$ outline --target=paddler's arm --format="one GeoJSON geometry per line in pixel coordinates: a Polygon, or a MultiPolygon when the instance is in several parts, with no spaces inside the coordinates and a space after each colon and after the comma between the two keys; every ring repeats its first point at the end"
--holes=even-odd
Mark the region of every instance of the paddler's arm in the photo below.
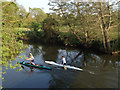
{"type": "Polygon", "coordinates": [[[34,60],[32,58],[28,58],[25,60],[34,60]]]}

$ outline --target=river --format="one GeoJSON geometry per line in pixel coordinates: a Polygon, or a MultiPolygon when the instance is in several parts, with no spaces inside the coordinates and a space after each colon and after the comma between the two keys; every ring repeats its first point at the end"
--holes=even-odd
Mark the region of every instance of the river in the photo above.
{"type": "Polygon", "coordinates": [[[63,46],[43,45],[28,45],[28,48],[22,53],[15,58],[17,59],[9,63],[8,68],[4,67],[2,68],[3,72],[6,71],[6,73],[1,76],[5,78],[4,79],[2,82],[3,89],[4,88],[118,88],[118,71],[120,64],[117,56],[107,55],[97,54],[91,51],[87,51],[82,49],[71,48],[61,47],[63,46]],[[32,53],[35,59],[35,63],[42,65],[48,66],[52,68],[52,70],[39,69],[35,69],[32,71],[30,67],[23,66],[24,68],[19,71],[18,69],[22,68],[20,67],[10,68],[10,64],[11,65],[15,66],[18,61],[23,61],[24,59],[18,57],[20,56],[24,56],[24,55],[28,57],[30,52],[32,53]],[[46,60],[53,61],[59,63],[61,62],[61,57],[63,56],[66,58],[67,62],[68,65],[75,66],[83,69],[83,71],[78,71],[69,69],[65,70],[63,68],[51,65],[44,63],[46,60]]]}

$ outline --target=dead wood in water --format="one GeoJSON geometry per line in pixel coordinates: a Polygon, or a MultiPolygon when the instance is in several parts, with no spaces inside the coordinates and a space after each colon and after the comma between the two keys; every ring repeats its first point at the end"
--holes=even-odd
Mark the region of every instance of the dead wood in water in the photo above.
{"type": "Polygon", "coordinates": [[[116,52],[112,52],[112,55],[116,54],[120,54],[120,51],[114,51],[116,52]]]}

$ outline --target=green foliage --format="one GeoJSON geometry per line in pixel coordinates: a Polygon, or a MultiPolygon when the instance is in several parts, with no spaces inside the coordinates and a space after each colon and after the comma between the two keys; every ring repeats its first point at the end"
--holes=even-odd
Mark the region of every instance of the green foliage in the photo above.
{"type": "Polygon", "coordinates": [[[0,87],[2,90],[3,88],[4,87],[0,87]]]}
{"type": "MultiPolygon", "coordinates": [[[[50,9],[55,13],[52,13],[52,17],[60,24],[55,26],[55,29],[58,29],[61,33],[58,35],[61,40],[63,40],[64,44],[71,45],[76,44],[74,45],[79,45],[81,44],[86,47],[92,47],[97,49],[102,48],[104,51],[103,42],[104,41],[103,37],[111,37],[109,38],[111,39],[107,38],[108,41],[105,41],[107,48],[109,48],[108,43],[109,40],[113,42],[109,44],[112,45],[112,51],[116,50],[117,46],[117,42],[119,42],[115,40],[118,38],[115,34],[115,28],[111,28],[115,26],[113,25],[118,25],[118,16],[117,12],[119,12],[112,7],[114,7],[114,3],[113,6],[109,5],[109,3],[107,2],[101,3],[103,9],[102,12],[101,10],[100,3],[90,2],[76,2],[78,1],[71,2],[65,1],[67,2],[62,2],[61,0],[58,2],[54,2],[54,1],[49,3],[49,4],[52,8],[50,9]],[[108,35],[103,33],[102,35],[101,31],[102,32],[103,25],[101,22],[103,15],[101,18],[101,11],[103,14],[104,14],[105,28],[105,29],[109,29],[110,27],[110,30],[108,30],[108,35]],[[114,32],[114,33],[112,36],[111,34],[114,32]],[[113,31],[113,32],[110,31],[114,30],[113,31]],[[113,36],[114,35],[116,36],[113,36]],[[113,38],[115,39],[112,39],[113,38]]],[[[50,25],[50,27],[54,26],[55,25],[50,25]]],[[[49,24],[48,22],[47,24],[49,24]]]]}
{"type": "MultiPolygon", "coordinates": [[[[19,39],[19,37],[23,37],[24,35],[24,33],[22,33],[17,29],[15,28],[20,26],[18,25],[21,23],[21,19],[25,17],[26,13],[25,15],[26,12],[24,11],[23,13],[19,8],[19,7],[16,3],[12,2],[2,2],[2,8],[3,6],[2,10],[3,8],[2,13],[3,13],[2,24],[3,25],[1,33],[1,38],[0,36],[1,40],[0,42],[2,45],[2,47],[0,51],[1,51],[1,55],[2,57],[0,61],[0,65],[4,66],[4,68],[5,66],[7,71],[8,67],[9,66],[11,67],[9,68],[15,69],[16,67],[20,67],[19,65],[15,64],[14,66],[11,64],[9,63],[14,60],[15,60],[16,56],[18,56],[21,52],[22,54],[23,50],[27,47],[24,45],[23,46],[23,41],[19,39]],[[19,15],[21,14],[22,16],[19,15]]],[[[7,72],[5,71],[3,71],[2,74],[4,74],[7,72]]]]}
{"type": "Polygon", "coordinates": [[[22,49],[24,48],[23,43],[21,40],[17,40],[17,39],[19,36],[17,34],[16,29],[15,31],[13,27],[12,30],[9,28],[3,28],[2,33],[2,61],[5,65],[5,62],[12,60],[14,60],[15,56],[17,56],[20,52],[21,54],[22,49]]]}
{"type": "Polygon", "coordinates": [[[47,16],[48,15],[41,10],[43,9],[37,8],[32,8],[34,9],[30,8],[29,9],[29,14],[27,18],[25,19],[23,25],[24,23],[24,26],[31,29],[32,28],[36,30],[39,29],[37,28],[40,24],[47,16]],[[32,25],[33,25],[33,26],[32,27],[32,25]]]}
{"type": "MultiPolygon", "coordinates": [[[[78,46],[82,44],[84,46],[89,47],[93,47],[99,48],[99,47],[103,48],[103,41],[102,36],[104,36],[101,32],[102,28],[101,30],[100,6],[99,3],[89,2],[69,2],[69,0],[65,2],[51,2],[48,4],[52,6],[51,10],[55,11],[54,12],[47,15],[47,14],[42,11],[42,9],[38,8],[29,8],[29,13],[27,13],[23,7],[14,3],[12,3],[7,6],[3,8],[3,26],[12,27],[26,27],[30,29],[28,30],[22,30],[20,28],[18,32],[18,28],[16,32],[18,36],[12,36],[16,38],[11,40],[15,41],[14,40],[16,39],[17,43],[23,43],[19,40],[28,40],[31,42],[43,42],[48,44],[49,43],[62,43],[65,45],[78,45],[78,46]],[[12,22],[10,21],[15,21],[18,19],[17,24],[16,22],[12,22]],[[14,11],[10,13],[10,9],[14,11]],[[27,17],[26,16],[27,14],[29,16],[27,17]],[[22,18],[26,18],[25,17],[27,18],[25,19],[22,18]],[[19,20],[22,19],[24,19],[23,20],[19,20]]],[[[118,12],[112,8],[108,9],[109,4],[107,3],[102,3],[103,11],[104,15],[106,15],[105,17],[106,27],[109,27],[110,18],[109,15],[111,10],[111,26],[118,24],[118,20],[117,22],[118,17],[117,14],[118,12]]],[[[115,40],[118,38],[115,31],[118,28],[115,28],[108,30],[108,36],[110,37],[110,41],[112,46],[113,51],[117,49],[117,42],[119,41],[115,40]]],[[[9,52],[4,52],[5,56],[7,56],[9,57],[9,52]]],[[[3,46],[3,49],[12,50],[9,48],[5,48],[7,47],[3,46]]],[[[12,53],[19,52],[13,50],[12,53]]],[[[10,2],[5,2],[7,3],[3,3],[3,5],[4,5],[10,2]]],[[[9,39],[8,41],[4,41],[4,43],[8,43],[9,39]]],[[[4,37],[6,39],[11,37],[4,37]]],[[[12,58],[13,56],[10,55],[12,58]]],[[[5,36],[7,35],[6,33],[5,36]]]]}
{"type": "Polygon", "coordinates": [[[43,34],[43,39],[45,40],[42,40],[48,43],[51,42],[49,43],[53,42],[53,43],[57,42],[58,38],[58,29],[56,27],[58,24],[58,22],[53,18],[49,15],[48,16],[42,23],[42,29],[44,33],[43,34]]]}
{"type": "Polygon", "coordinates": [[[63,40],[63,43],[64,45],[73,46],[79,45],[79,40],[70,32],[60,32],[58,37],[59,37],[62,42],[63,40]]]}
{"type": "Polygon", "coordinates": [[[47,16],[46,13],[43,13],[45,12],[41,10],[43,9],[37,8],[32,8],[34,9],[30,8],[30,15],[33,20],[38,23],[42,22],[47,16]]]}
{"type": "Polygon", "coordinates": [[[20,68],[16,70],[17,72],[22,70],[24,69],[20,68]]]}
{"type": "Polygon", "coordinates": [[[2,21],[3,25],[4,26],[8,26],[6,27],[12,26],[13,28],[13,23],[15,27],[16,25],[17,27],[18,23],[13,22],[19,19],[19,13],[16,13],[19,11],[19,7],[17,6],[18,5],[13,2],[2,2],[2,3],[3,9],[2,7],[3,19],[2,17],[3,21],[2,19],[3,23],[2,21]],[[5,6],[5,7],[4,8],[4,6],[5,6]]]}
{"type": "Polygon", "coordinates": [[[35,31],[39,31],[37,30],[41,29],[42,26],[41,23],[36,22],[32,22],[31,25],[30,29],[31,27],[31,31],[33,29],[35,31]]]}

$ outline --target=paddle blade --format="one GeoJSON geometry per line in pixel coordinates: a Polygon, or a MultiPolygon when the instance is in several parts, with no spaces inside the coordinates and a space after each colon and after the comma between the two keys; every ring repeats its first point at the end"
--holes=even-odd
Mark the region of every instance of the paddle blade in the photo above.
{"type": "Polygon", "coordinates": [[[21,67],[24,69],[24,67],[22,65],[21,67]]]}
{"type": "Polygon", "coordinates": [[[68,70],[66,69],[68,68],[64,67],[65,70],[68,70]]]}

